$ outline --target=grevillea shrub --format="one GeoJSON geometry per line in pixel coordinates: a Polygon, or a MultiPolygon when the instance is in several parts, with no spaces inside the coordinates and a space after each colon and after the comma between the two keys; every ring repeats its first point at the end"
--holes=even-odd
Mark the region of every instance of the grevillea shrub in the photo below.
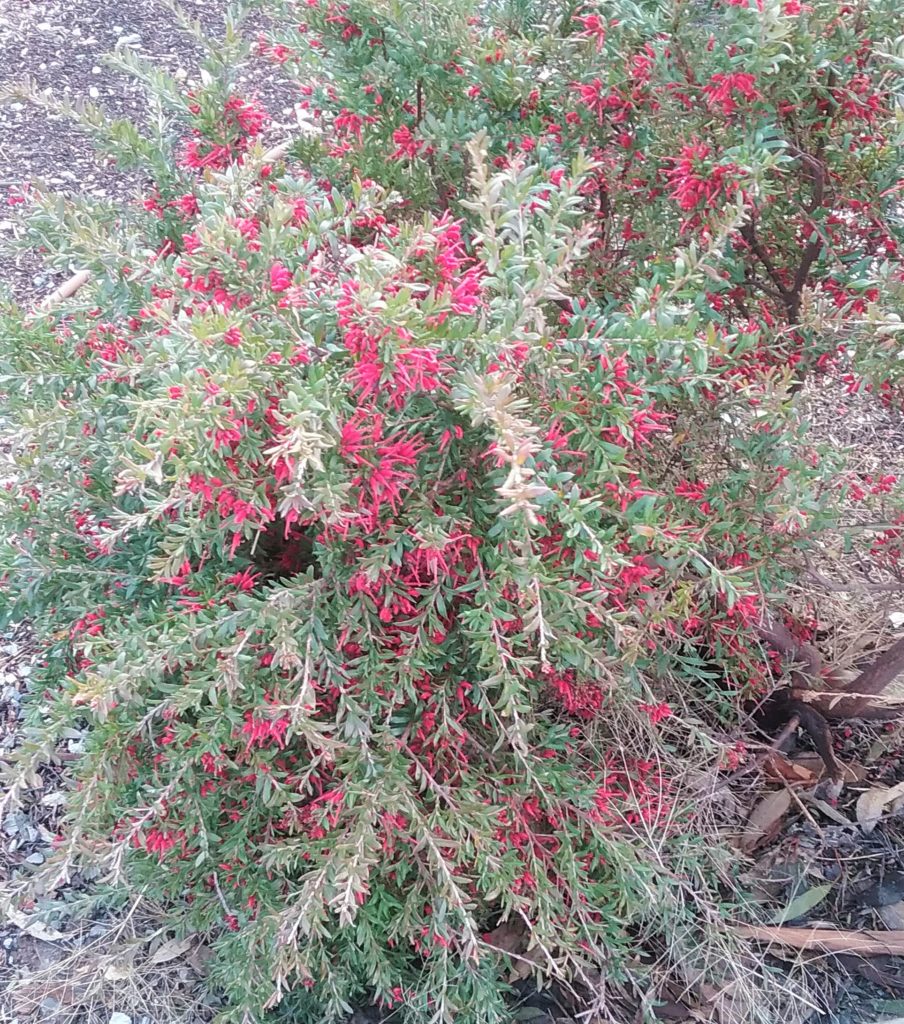
{"type": "MultiPolygon", "coordinates": [[[[223,1019],[257,1019],[269,1009],[301,1021],[331,1020],[369,999],[414,1021],[503,1021],[512,973],[573,987],[606,1014],[614,993],[641,992],[652,1006],[663,974],[733,983],[739,999],[753,974],[729,962],[737,854],[719,836],[713,781],[745,759],[737,712],[779,679],[755,632],[764,615],[811,627],[783,596],[848,500],[872,505],[889,565],[899,557],[900,494],[894,477],[864,478],[807,436],[806,393],[838,376],[898,404],[901,66],[897,3],[746,2],[515,6],[311,1],[271,10],[273,29],[254,46],[298,85],[299,128],[287,152],[265,162],[263,139],[278,141],[259,102],[232,87],[241,43],[212,46],[201,85],[189,91],[132,55],[116,59],[149,86],[152,129],[107,120],[93,107],[70,112],[119,160],[153,179],[138,202],[119,208],[27,190],[28,237],[57,269],[88,267],[91,283],[50,310],[5,306],[0,370],[16,470],[2,498],[4,597],[10,617],[29,616],[46,645],[11,799],[28,799],[38,773],[87,725],[55,856],[32,887],[36,898],[85,873],[164,901],[177,928],[205,933],[216,954],[210,977],[229,1002],[223,1019]]],[[[774,1014],[769,991],[749,997],[749,1019],[774,1014]]]]}

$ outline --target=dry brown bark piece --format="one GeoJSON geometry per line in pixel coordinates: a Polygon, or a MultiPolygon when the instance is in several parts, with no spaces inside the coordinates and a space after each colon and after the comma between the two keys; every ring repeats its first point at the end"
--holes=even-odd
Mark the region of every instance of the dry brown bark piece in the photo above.
{"type": "Polygon", "coordinates": [[[803,701],[826,718],[839,720],[855,717],[882,718],[893,717],[899,708],[873,706],[870,696],[879,696],[904,670],[904,637],[876,656],[871,664],[852,681],[846,682],[839,670],[827,665],[817,649],[811,644],[796,639],[786,627],[779,623],[769,622],[757,628],[760,637],[784,658],[794,663],[789,672],[792,683],[790,698],[803,701]]]}
{"type": "MultiPolygon", "coordinates": [[[[790,786],[807,786],[815,784],[818,780],[818,768],[815,772],[811,767],[798,763],[796,758],[793,762],[777,751],[770,751],[763,762],[763,771],[766,778],[784,783],[790,786]]],[[[816,758],[820,769],[823,765],[821,759],[816,758]]]]}
{"type": "Polygon", "coordinates": [[[888,931],[855,931],[798,927],[745,925],[734,927],[734,932],[742,937],[797,949],[829,953],[856,954],[862,956],[904,956],[904,930],[888,931]]]}
{"type": "Polygon", "coordinates": [[[872,664],[865,669],[852,681],[841,689],[857,695],[840,701],[836,706],[841,713],[845,713],[850,717],[856,717],[869,708],[870,703],[868,695],[880,695],[904,670],[904,637],[876,657],[872,664]]]}

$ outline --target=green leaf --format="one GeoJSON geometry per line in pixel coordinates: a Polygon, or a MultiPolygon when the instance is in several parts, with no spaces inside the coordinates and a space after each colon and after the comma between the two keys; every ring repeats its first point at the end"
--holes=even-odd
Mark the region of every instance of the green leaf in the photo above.
{"type": "Polygon", "coordinates": [[[824,900],[833,887],[830,882],[801,892],[796,896],[777,914],[771,919],[770,924],[780,925],[804,916],[824,900]]]}

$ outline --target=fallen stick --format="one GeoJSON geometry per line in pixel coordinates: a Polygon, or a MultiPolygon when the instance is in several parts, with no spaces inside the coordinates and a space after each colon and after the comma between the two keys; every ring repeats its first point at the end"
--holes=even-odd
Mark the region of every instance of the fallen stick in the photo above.
{"type": "Polygon", "coordinates": [[[287,154],[294,140],[287,139],[268,150],[261,156],[261,164],[268,164],[277,161],[287,154]]]}
{"type": "Polygon", "coordinates": [[[733,931],[741,937],[797,949],[817,951],[825,953],[846,953],[864,956],[904,956],[904,930],[888,931],[845,931],[841,930],[793,927],[744,925],[735,927],[733,931]]]}
{"type": "Polygon", "coordinates": [[[49,308],[75,294],[90,278],[90,271],[83,269],[76,272],[60,285],[41,302],[41,308],[49,308]]]}

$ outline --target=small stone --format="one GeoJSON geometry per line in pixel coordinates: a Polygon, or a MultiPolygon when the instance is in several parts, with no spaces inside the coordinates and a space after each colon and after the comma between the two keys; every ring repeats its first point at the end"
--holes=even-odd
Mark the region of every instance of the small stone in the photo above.
{"type": "Polygon", "coordinates": [[[32,671],[32,667],[29,665],[19,665],[17,668],[17,673],[19,677],[23,678],[27,678],[31,675],[32,671]]]}
{"type": "Polygon", "coordinates": [[[131,1017],[119,1011],[114,1011],[109,1018],[109,1024],[132,1024],[131,1017]]]}
{"type": "Polygon", "coordinates": [[[100,94],[99,89],[95,86],[89,87],[89,96],[94,99],[98,98],[100,94]]]}
{"type": "Polygon", "coordinates": [[[54,31],[54,26],[50,23],[45,21],[38,23],[36,27],[38,31],[45,32],[50,32],[54,31]]]}
{"type": "Polygon", "coordinates": [[[91,72],[93,75],[101,74],[102,70],[101,66],[96,65],[92,67],[91,72]]]}
{"type": "Polygon", "coordinates": [[[14,230],[15,226],[14,222],[7,220],[0,220],[0,230],[5,231],[10,231],[14,230]]]}
{"type": "Polygon", "coordinates": [[[34,865],[42,865],[45,861],[45,855],[39,852],[35,852],[26,858],[26,863],[34,865]]]}
{"type": "Polygon", "coordinates": [[[122,35],[117,39],[116,46],[117,49],[128,47],[140,47],[141,43],[141,36],[137,33],[131,33],[133,34],[122,35]]]}

